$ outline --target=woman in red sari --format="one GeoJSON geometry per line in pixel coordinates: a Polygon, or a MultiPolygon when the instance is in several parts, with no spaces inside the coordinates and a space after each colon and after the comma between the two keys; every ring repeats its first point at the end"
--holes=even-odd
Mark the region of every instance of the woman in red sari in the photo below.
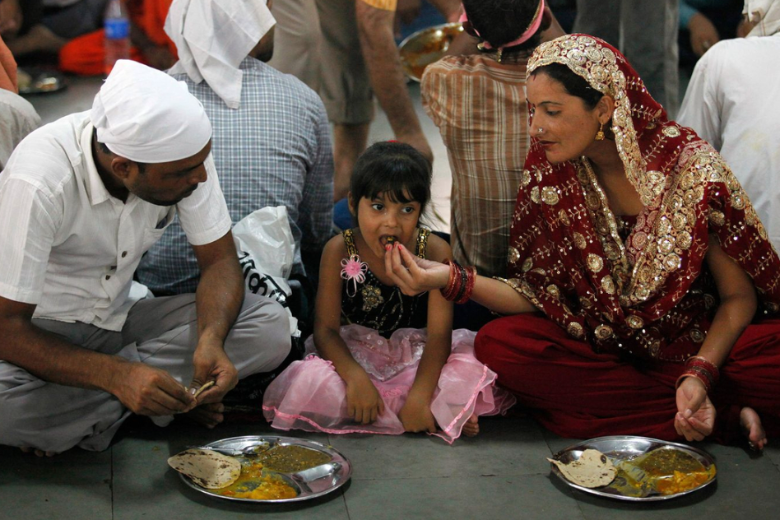
{"type": "Polygon", "coordinates": [[[509,250],[509,280],[489,279],[461,267],[417,260],[396,244],[385,257],[395,282],[408,294],[439,288],[449,297],[462,301],[469,297],[504,316],[481,329],[475,344],[478,358],[499,374],[498,382],[513,391],[545,427],[562,436],[583,438],[619,434],[633,434],[668,439],[733,441],[741,429],[755,449],[763,449],[768,435],[780,435],[780,320],[772,318],[780,308],[780,261],[744,191],[717,152],[690,129],[669,121],[663,108],[648,94],[641,79],[616,49],[598,38],[570,34],[539,46],[529,61],[527,93],[533,137],[517,199],[509,250]]]}

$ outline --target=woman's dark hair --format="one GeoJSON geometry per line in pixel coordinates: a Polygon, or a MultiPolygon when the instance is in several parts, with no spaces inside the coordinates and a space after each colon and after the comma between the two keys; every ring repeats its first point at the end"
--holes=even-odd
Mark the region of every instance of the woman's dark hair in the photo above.
{"type": "MultiPolygon", "coordinates": [[[[463,0],[463,5],[471,25],[479,34],[479,38],[490,43],[491,47],[498,48],[518,38],[531,23],[541,0],[463,0]]],[[[535,34],[523,43],[502,50],[504,54],[532,49],[538,46],[541,40],[541,33],[545,28],[543,23],[535,34]]]]}
{"type": "Polygon", "coordinates": [[[350,188],[353,205],[356,211],[360,200],[365,197],[371,200],[384,193],[394,202],[406,203],[414,201],[421,205],[421,216],[431,196],[431,181],[432,171],[431,164],[423,155],[410,145],[398,142],[378,142],[369,147],[357,160],[351,179],[350,188]]]}
{"type": "Polygon", "coordinates": [[[593,110],[604,95],[589,85],[585,79],[578,75],[566,66],[559,63],[553,63],[535,69],[529,76],[534,77],[538,74],[544,74],[562,84],[566,90],[568,94],[581,98],[587,107],[587,108],[593,110]]]}

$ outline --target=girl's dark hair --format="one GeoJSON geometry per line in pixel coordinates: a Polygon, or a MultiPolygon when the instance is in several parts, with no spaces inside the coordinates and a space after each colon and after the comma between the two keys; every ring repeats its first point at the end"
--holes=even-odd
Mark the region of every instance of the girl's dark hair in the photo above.
{"type": "MultiPolygon", "coordinates": [[[[518,38],[530,24],[539,5],[540,0],[463,0],[463,5],[471,25],[479,34],[479,38],[490,43],[491,47],[498,48],[518,38]]],[[[543,23],[535,34],[523,43],[503,50],[504,54],[532,49],[538,46],[541,40],[541,33],[544,29],[543,23]]]]}
{"type": "Polygon", "coordinates": [[[421,216],[431,196],[431,179],[432,173],[431,164],[423,155],[410,145],[398,142],[378,142],[369,147],[357,160],[351,179],[350,188],[353,206],[357,209],[359,201],[364,197],[371,200],[383,193],[387,194],[393,202],[405,203],[414,201],[421,205],[421,216]]]}
{"type": "Polygon", "coordinates": [[[566,90],[568,94],[581,98],[587,107],[587,108],[593,110],[604,95],[589,85],[586,80],[561,63],[553,63],[535,69],[529,76],[534,77],[540,73],[544,74],[562,84],[566,90]]]}

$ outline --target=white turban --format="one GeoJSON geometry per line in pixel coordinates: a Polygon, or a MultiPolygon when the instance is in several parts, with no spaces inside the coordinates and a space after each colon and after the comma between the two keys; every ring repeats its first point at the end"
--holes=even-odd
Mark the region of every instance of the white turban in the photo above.
{"type": "Polygon", "coordinates": [[[243,73],[239,68],[240,64],[276,22],[266,4],[266,0],[173,0],[165,24],[165,31],[177,46],[179,60],[168,73],[173,74],[186,73],[196,84],[205,79],[212,90],[232,109],[239,108],[243,73]]]}
{"type": "Polygon", "coordinates": [[[202,150],[211,138],[212,128],[202,104],[189,93],[185,83],[177,81],[167,74],[136,62],[128,60],[119,60],[95,97],[90,115],[91,120],[97,131],[97,140],[105,145],[115,154],[141,163],[160,163],[180,160],[193,156],[202,150]]]}
{"type": "Polygon", "coordinates": [[[780,0],[745,0],[743,9],[743,13],[749,21],[757,25],[749,32],[748,36],[770,36],[780,31],[780,0]]]}

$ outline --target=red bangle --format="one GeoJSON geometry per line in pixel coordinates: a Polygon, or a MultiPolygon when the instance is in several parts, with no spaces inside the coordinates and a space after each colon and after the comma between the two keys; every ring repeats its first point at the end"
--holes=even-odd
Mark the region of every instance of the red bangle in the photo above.
{"type": "Polygon", "coordinates": [[[708,394],[712,388],[716,385],[719,379],[719,371],[716,365],[715,365],[702,356],[692,356],[687,359],[685,363],[685,370],[681,376],[677,379],[675,387],[679,387],[683,379],[687,377],[695,377],[703,383],[708,394]]]}
{"type": "Polygon", "coordinates": [[[448,259],[443,262],[450,266],[449,278],[447,286],[444,288],[440,289],[442,296],[449,301],[453,300],[455,295],[459,292],[461,278],[459,271],[459,265],[455,262],[448,259]]]}
{"type": "Polygon", "coordinates": [[[463,293],[459,298],[455,300],[455,303],[460,304],[466,303],[471,297],[473,290],[475,282],[476,276],[476,269],[474,266],[470,266],[464,269],[467,279],[463,293]]]}
{"type": "Polygon", "coordinates": [[[701,373],[696,371],[691,370],[687,370],[680,375],[676,381],[675,388],[679,388],[680,385],[685,378],[689,377],[693,377],[700,380],[704,386],[707,393],[709,393],[712,387],[707,377],[701,373]]]}
{"type": "Polygon", "coordinates": [[[719,371],[717,366],[702,356],[692,356],[686,360],[685,367],[689,370],[694,370],[702,374],[709,379],[711,386],[715,386],[719,379],[719,371]]]}
{"type": "Polygon", "coordinates": [[[460,304],[464,303],[470,299],[473,289],[476,277],[476,268],[472,266],[464,268],[453,260],[445,260],[444,263],[450,266],[449,280],[445,288],[440,289],[442,296],[447,300],[460,304]]]}

